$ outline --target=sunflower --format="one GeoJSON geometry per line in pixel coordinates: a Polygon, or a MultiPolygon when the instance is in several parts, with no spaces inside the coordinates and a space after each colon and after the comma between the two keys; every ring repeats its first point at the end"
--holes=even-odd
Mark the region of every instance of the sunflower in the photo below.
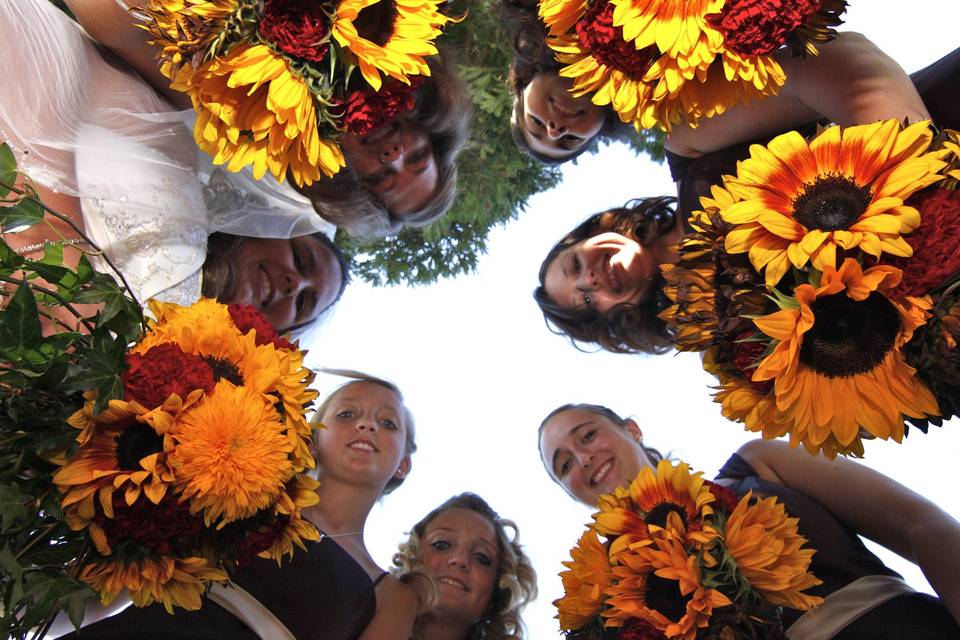
{"type": "Polygon", "coordinates": [[[876,437],[901,441],[904,431],[904,416],[922,418],[940,414],[936,400],[904,359],[901,348],[925,322],[931,304],[928,297],[891,300],[882,293],[896,286],[900,278],[900,270],[883,264],[863,271],[855,260],[847,258],[839,270],[826,266],[817,289],[807,283],[796,287],[793,299],[785,309],[755,320],[756,327],[776,341],[774,350],[758,365],[753,381],[773,380],[778,410],[796,438],[814,447],[820,446],[832,433],[842,447],[854,446],[862,428],[876,437]]]}
{"type": "Polygon", "coordinates": [[[705,587],[702,583],[697,557],[687,553],[680,541],[673,539],[659,538],[656,544],[635,549],[620,556],[618,565],[613,568],[614,582],[607,590],[609,608],[602,613],[610,626],[621,626],[631,619],[643,619],[670,638],[693,640],[700,628],[707,627],[714,608],[731,605],[731,600],[715,589],[705,587]]]}
{"type": "Polygon", "coordinates": [[[176,475],[176,482],[182,499],[190,501],[192,513],[203,511],[206,525],[219,521],[219,526],[241,518],[252,516],[260,510],[273,505],[295,472],[289,457],[292,449],[285,432],[285,427],[271,403],[260,394],[243,387],[238,387],[222,379],[211,394],[181,418],[172,436],[177,446],[168,454],[168,460],[176,475]]]}
{"type": "Polygon", "coordinates": [[[340,0],[332,28],[332,34],[337,43],[353,55],[365,80],[376,90],[381,89],[382,73],[408,84],[412,75],[430,75],[430,70],[424,58],[438,53],[433,40],[440,35],[443,26],[455,20],[439,12],[445,0],[340,0]]]}
{"type": "Polygon", "coordinates": [[[702,524],[703,518],[714,513],[710,505],[715,499],[699,472],[691,474],[688,464],[680,463],[675,466],[668,460],[661,460],[655,472],[649,467],[644,467],[626,490],[619,488],[611,498],[601,499],[599,512],[594,515],[597,532],[607,536],[619,536],[610,547],[611,557],[616,557],[625,550],[648,544],[650,535],[662,532],[666,535],[705,543],[709,541],[713,532],[711,526],[702,524]]]}
{"type": "Polygon", "coordinates": [[[725,0],[610,0],[610,4],[614,5],[613,26],[622,28],[624,39],[639,49],[654,46],[665,55],[683,60],[698,59],[710,59],[722,46],[723,35],[706,21],[707,14],[715,13],[723,7],[725,0]]]}
{"type": "Polygon", "coordinates": [[[777,136],[767,146],[753,145],[750,157],[738,164],[737,176],[724,179],[724,186],[736,202],[721,210],[722,218],[737,227],[726,235],[726,250],[730,253],[747,253],[756,270],[765,272],[767,286],[775,286],[792,265],[800,269],[809,262],[818,270],[836,266],[837,249],[857,249],[878,258],[884,253],[899,256],[911,256],[913,251],[901,235],[917,228],[921,217],[916,209],[903,203],[911,194],[942,179],[945,151],[927,152],[932,136],[927,121],[905,127],[893,120],[847,128],[829,127],[808,143],[796,131],[777,136]]]}
{"type": "Polygon", "coordinates": [[[305,549],[303,541],[316,541],[320,539],[320,533],[314,525],[302,517],[302,510],[319,503],[319,497],[316,492],[320,482],[305,474],[299,473],[287,483],[275,507],[278,520],[286,520],[277,538],[271,546],[259,554],[260,557],[271,558],[280,563],[284,555],[293,555],[295,545],[305,549]]]}
{"type": "Polygon", "coordinates": [[[747,493],[728,516],[723,531],[725,552],[735,561],[738,572],[748,581],[751,587],[772,604],[800,610],[807,610],[821,603],[823,598],[801,593],[806,589],[823,583],[809,572],[809,566],[815,550],[803,547],[808,541],[798,533],[798,518],[788,518],[784,506],[773,497],[752,502],[752,493],[747,493]]]}
{"type": "Polygon", "coordinates": [[[606,589],[610,586],[612,579],[612,569],[607,551],[593,529],[588,529],[581,537],[576,545],[571,551],[572,560],[562,562],[567,569],[559,574],[564,588],[564,596],[552,602],[558,610],[558,617],[561,630],[577,630],[585,626],[598,615],[604,603],[606,589]]]}
{"type": "Polygon", "coordinates": [[[209,582],[227,580],[227,574],[219,568],[207,566],[207,560],[199,557],[177,558],[165,557],[129,562],[118,560],[88,564],[81,569],[78,579],[99,592],[102,604],[109,605],[126,588],[134,604],[140,608],[156,602],[161,602],[168,613],[173,614],[173,607],[177,606],[189,610],[198,610],[201,606],[201,595],[209,582]]]}
{"type": "Polygon", "coordinates": [[[678,246],[679,263],[661,265],[661,272],[666,282],[663,288],[665,294],[674,304],[662,312],[660,316],[666,323],[676,348],[682,351],[702,351],[723,336],[739,332],[748,321],[743,316],[763,313],[769,305],[760,284],[749,264],[739,256],[731,256],[723,250],[723,236],[729,227],[716,212],[726,204],[722,197],[728,193],[714,186],[714,193],[721,197],[717,200],[705,197],[701,198],[705,211],[694,212],[691,218],[693,232],[686,235],[678,246]]]}
{"type": "Polygon", "coordinates": [[[240,8],[239,0],[148,0],[144,7],[137,9],[147,17],[141,26],[153,37],[148,43],[162,48],[159,58],[161,62],[160,71],[167,77],[172,79],[182,64],[198,54],[202,57],[213,51],[224,36],[240,8]]]}
{"type": "Polygon", "coordinates": [[[195,141],[201,149],[214,156],[214,164],[227,164],[227,170],[237,171],[252,164],[254,178],[261,179],[268,169],[281,183],[289,171],[298,186],[308,185],[320,179],[321,174],[329,177],[337,173],[346,163],[337,143],[319,135],[314,97],[306,83],[293,72],[289,62],[265,45],[241,43],[233,47],[228,53],[205,62],[195,69],[188,65],[183,65],[170,86],[189,95],[197,114],[194,130],[195,141]]]}

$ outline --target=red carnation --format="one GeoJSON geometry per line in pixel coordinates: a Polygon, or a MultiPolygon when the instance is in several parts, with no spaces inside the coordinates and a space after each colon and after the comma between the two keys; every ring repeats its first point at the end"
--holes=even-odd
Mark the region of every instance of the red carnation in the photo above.
{"type": "Polygon", "coordinates": [[[665,640],[666,636],[660,631],[644,620],[638,619],[632,619],[622,627],[618,636],[619,640],[665,640]]]}
{"type": "Polygon", "coordinates": [[[348,133],[362,135],[379,128],[395,119],[396,117],[413,109],[416,101],[416,91],[422,81],[420,77],[414,77],[409,85],[395,80],[385,83],[378,92],[370,88],[353,91],[349,94],[345,102],[344,125],[348,133]]]}
{"type": "MultiPolygon", "coordinates": [[[[760,362],[760,358],[767,348],[766,343],[757,341],[738,341],[734,343],[733,365],[744,378],[749,381],[753,389],[761,393],[768,393],[773,385],[773,381],[751,381],[753,374],[760,362]]],[[[738,337],[737,340],[741,340],[751,334],[747,332],[738,337]]]]}
{"type": "Polygon", "coordinates": [[[706,19],[709,24],[723,34],[726,48],[742,55],[753,56],[767,54],[783,46],[790,34],[808,21],[813,14],[820,9],[821,4],[820,0],[728,0],[720,13],[707,15],[706,19]]]}
{"type": "Polygon", "coordinates": [[[581,45],[603,64],[619,71],[635,79],[641,78],[657,55],[656,47],[652,46],[637,50],[633,43],[625,41],[622,34],[622,28],[613,26],[614,4],[597,2],[586,12],[581,20],[577,22],[576,29],[581,45]]]}
{"type": "Polygon", "coordinates": [[[320,62],[328,55],[329,43],[326,39],[329,32],[327,18],[321,8],[322,3],[312,0],[265,0],[261,19],[259,23],[259,35],[274,45],[283,53],[314,62],[320,62]]]}
{"type": "Polygon", "coordinates": [[[277,349],[295,349],[294,345],[287,340],[279,336],[274,328],[252,305],[236,304],[228,304],[228,311],[235,325],[243,335],[252,330],[255,331],[255,341],[258,346],[272,343],[277,349]]]}
{"type": "Polygon", "coordinates": [[[147,408],[154,408],[161,405],[173,392],[183,398],[196,389],[202,389],[207,392],[212,390],[215,382],[212,369],[203,358],[185,353],[176,343],[164,343],[151,348],[144,354],[127,354],[126,359],[128,369],[122,376],[127,400],[135,400],[147,408]]]}
{"type": "Polygon", "coordinates": [[[116,492],[113,497],[114,518],[110,518],[98,512],[93,520],[104,530],[109,545],[114,548],[125,542],[133,542],[160,555],[169,555],[175,550],[184,549],[188,550],[197,545],[197,537],[203,529],[203,521],[200,515],[190,513],[189,504],[169,495],[155,505],[142,495],[131,505],[127,505],[122,493],[116,492]]]}
{"type": "Polygon", "coordinates": [[[922,296],[944,284],[949,277],[960,271],[960,191],[933,189],[917,193],[906,204],[916,207],[921,212],[921,224],[915,231],[903,237],[913,249],[913,256],[909,258],[893,258],[890,263],[903,271],[903,277],[899,285],[887,295],[893,298],[904,296],[922,296]]]}
{"type": "Polygon", "coordinates": [[[719,484],[709,481],[705,481],[711,494],[716,498],[723,511],[728,515],[734,510],[739,502],[739,499],[733,491],[719,484]]]}

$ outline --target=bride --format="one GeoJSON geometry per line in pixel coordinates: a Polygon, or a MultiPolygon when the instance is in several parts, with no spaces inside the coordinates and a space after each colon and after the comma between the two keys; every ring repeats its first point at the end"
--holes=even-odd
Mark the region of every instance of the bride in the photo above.
{"type": "MultiPolygon", "coordinates": [[[[346,260],[329,239],[335,228],[317,216],[306,198],[274,180],[254,181],[249,173],[229,174],[212,166],[207,156],[198,151],[192,137],[192,111],[180,111],[148,85],[135,72],[96,44],[77,23],[46,0],[4,1],[0,3],[0,51],[7,69],[16,69],[17,82],[5,84],[0,96],[0,140],[12,146],[20,170],[31,178],[45,204],[63,214],[96,243],[126,277],[137,299],[155,298],[189,305],[203,293],[226,302],[253,304],[282,331],[307,324],[337,301],[348,279],[346,260]]],[[[4,233],[4,241],[24,257],[38,257],[47,241],[62,245],[66,260],[75,264],[84,246],[75,230],[58,220],[16,233],[4,233]]],[[[94,260],[97,269],[106,265],[94,260]]]]}

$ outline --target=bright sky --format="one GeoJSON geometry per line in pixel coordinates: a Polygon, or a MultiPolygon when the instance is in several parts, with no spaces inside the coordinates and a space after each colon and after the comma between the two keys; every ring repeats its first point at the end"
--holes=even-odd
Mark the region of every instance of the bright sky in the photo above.
{"type": "MultiPolygon", "coordinates": [[[[703,370],[695,353],[652,357],[577,352],[565,339],[549,333],[531,297],[541,259],[557,239],[591,213],[622,204],[634,196],[674,193],[667,169],[620,147],[610,147],[565,169],[563,185],[534,197],[519,219],[491,232],[488,254],[481,259],[475,274],[420,288],[372,288],[356,282],[349,288],[332,319],[315,337],[307,365],[356,369],[392,379],[403,389],[417,422],[419,448],[408,481],[374,509],[367,526],[366,543],[384,568],[411,525],[451,495],[470,490],[484,497],[503,516],[517,521],[524,545],[538,572],[540,597],[523,615],[532,639],[557,637],[552,600],[562,595],[557,574],[591,514],[549,481],[537,456],[536,429],[545,414],[566,402],[596,402],[638,419],[646,441],[712,476],[732,452],[753,436],[721,416],[708,391],[712,380],[703,370]]],[[[872,0],[851,6],[846,29],[864,32],[911,72],[935,60],[956,47],[956,26],[960,20],[960,4],[945,0],[872,0]]],[[[950,476],[960,447],[960,421],[955,420],[925,436],[917,430],[901,446],[891,442],[868,442],[866,463],[927,497],[958,518],[960,501],[950,476]]],[[[916,567],[886,552],[883,558],[918,589],[930,589],[916,567]]],[[[343,381],[320,375],[317,386],[324,393],[343,381]]]]}

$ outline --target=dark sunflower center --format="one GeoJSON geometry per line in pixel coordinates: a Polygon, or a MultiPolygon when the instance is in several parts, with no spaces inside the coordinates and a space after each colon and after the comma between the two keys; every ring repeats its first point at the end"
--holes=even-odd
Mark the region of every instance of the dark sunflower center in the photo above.
{"type": "Polygon", "coordinates": [[[600,62],[606,66],[618,70],[632,78],[639,79],[645,73],[657,54],[655,45],[637,51],[633,43],[627,42],[622,38],[622,28],[613,26],[613,16],[614,6],[607,2],[595,2],[576,25],[576,29],[580,43],[587,50],[600,62]]]}
{"type": "Polygon", "coordinates": [[[872,201],[872,192],[869,187],[857,185],[852,179],[841,175],[826,175],[818,177],[815,182],[806,186],[803,192],[793,202],[794,218],[808,229],[818,229],[826,231],[846,229],[862,215],[872,201]]]}
{"type": "Polygon", "coordinates": [[[658,611],[673,622],[679,621],[686,613],[687,599],[680,593],[678,581],[659,577],[651,572],[647,577],[645,598],[647,606],[658,611]]]}
{"type": "Polygon", "coordinates": [[[118,467],[125,471],[135,471],[141,469],[140,460],[145,457],[162,450],[163,440],[150,426],[137,422],[132,424],[116,437],[116,456],[118,467]]]}
{"type": "Polygon", "coordinates": [[[361,10],[354,22],[359,36],[381,47],[385,46],[394,34],[398,14],[394,0],[380,0],[380,1],[361,10]]]}
{"type": "Polygon", "coordinates": [[[820,297],[811,306],[815,317],[813,327],[804,335],[800,351],[800,362],[826,377],[847,377],[868,372],[878,365],[891,350],[901,326],[899,313],[884,295],[874,292],[866,300],[859,302],[851,299],[844,293],[820,297]]]}
{"type": "Polygon", "coordinates": [[[687,525],[685,510],[680,506],[673,503],[665,502],[659,504],[648,512],[645,521],[649,524],[653,524],[662,527],[666,526],[667,519],[670,513],[678,513],[685,526],[687,525]]]}
{"type": "Polygon", "coordinates": [[[213,372],[214,382],[225,379],[237,386],[242,386],[244,383],[241,373],[235,364],[225,359],[211,356],[204,356],[203,358],[209,365],[213,372]]]}

